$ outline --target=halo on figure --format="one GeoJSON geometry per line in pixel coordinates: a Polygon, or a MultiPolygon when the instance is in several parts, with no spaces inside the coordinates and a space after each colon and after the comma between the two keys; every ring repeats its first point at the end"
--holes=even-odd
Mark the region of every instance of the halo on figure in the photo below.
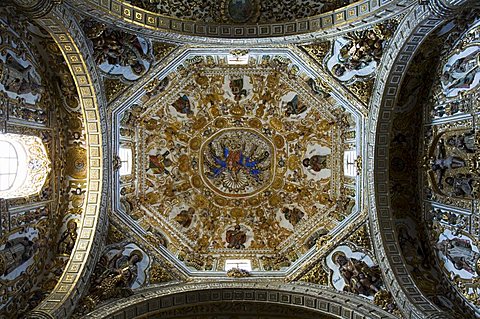
{"type": "Polygon", "coordinates": [[[133,250],[132,250],[129,255],[129,258],[133,257],[134,255],[138,256],[138,262],[141,262],[143,259],[143,255],[142,251],[141,251],[137,249],[133,250]]]}
{"type": "Polygon", "coordinates": [[[78,228],[78,224],[79,220],[75,218],[71,218],[73,219],[68,220],[67,225],[67,229],[71,229],[71,225],[72,227],[72,228],[76,230],[78,228]]]}
{"type": "Polygon", "coordinates": [[[336,251],[332,256],[332,260],[337,266],[341,266],[337,263],[337,258],[340,256],[342,256],[346,258],[347,259],[348,259],[346,255],[343,251],[336,251]]]}

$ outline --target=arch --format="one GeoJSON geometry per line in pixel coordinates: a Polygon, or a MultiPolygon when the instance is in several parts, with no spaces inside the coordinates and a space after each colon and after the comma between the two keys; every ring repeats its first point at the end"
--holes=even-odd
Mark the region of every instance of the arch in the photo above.
{"type": "Polygon", "coordinates": [[[199,283],[185,283],[173,282],[168,284],[152,286],[148,288],[138,290],[135,294],[128,298],[111,302],[86,315],[83,319],[104,319],[151,318],[160,312],[172,310],[181,311],[182,308],[189,308],[197,306],[205,306],[212,303],[250,303],[287,306],[292,309],[305,310],[331,318],[377,318],[392,319],[397,317],[381,309],[365,299],[349,293],[339,292],[334,291],[330,288],[300,282],[287,284],[276,282],[223,281],[199,283]]]}
{"type": "Polygon", "coordinates": [[[412,59],[424,40],[443,22],[445,17],[439,17],[426,7],[419,6],[412,9],[403,20],[391,42],[393,45],[385,52],[380,65],[380,71],[376,81],[369,114],[368,158],[367,173],[369,199],[369,213],[371,220],[373,241],[379,262],[391,292],[395,298],[399,307],[406,318],[449,318],[448,314],[442,312],[439,308],[423,295],[410,274],[408,270],[399,245],[394,225],[394,218],[390,203],[389,176],[389,155],[390,133],[393,116],[393,110],[397,103],[403,78],[412,59]]]}
{"type": "Polygon", "coordinates": [[[90,15],[122,29],[139,34],[145,35],[157,40],[168,39],[172,41],[184,43],[206,43],[229,46],[233,45],[246,46],[277,43],[294,43],[310,41],[322,37],[331,37],[350,30],[362,28],[395,16],[409,6],[414,5],[417,1],[409,0],[388,0],[384,1],[366,0],[358,1],[347,6],[312,17],[292,21],[249,25],[237,24],[212,24],[201,21],[189,21],[177,18],[163,16],[134,6],[123,0],[107,0],[103,1],[95,0],[69,0],[68,3],[73,7],[90,15]]]}
{"type": "Polygon", "coordinates": [[[15,1],[23,12],[33,17],[35,22],[45,29],[55,41],[63,55],[74,80],[80,103],[86,135],[87,165],[88,163],[85,197],[82,208],[82,216],[78,226],[78,237],[65,269],[53,291],[30,313],[29,318],[64,318],[69,317],[85,289],[88,280],[100,255],[108,226],[106,208],[107,188],[103,185],[108,179],[108,170],[103,168],[106,161],[106,130],[105,109],[106,101],[101,82],[93,59],[91,50],[76,19],[69,10],[55,0],[39,0],[37,1],[15,1]]]}
{"type": "Polygon", "coordinates": [[[51,169],[51,164],[44,145],[39,137],[33,136],[14,134],[0,134],[0,197],[5,199],[21,197],[26,197],[40,192],[51,169]]]}

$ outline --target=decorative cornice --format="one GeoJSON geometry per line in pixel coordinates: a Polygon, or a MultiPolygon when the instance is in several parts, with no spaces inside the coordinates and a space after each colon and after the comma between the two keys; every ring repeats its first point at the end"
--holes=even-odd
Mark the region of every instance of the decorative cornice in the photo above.
{"type": "Polygon", "coordinates": [[[24,318],[27,319],[54,319],[54,318],[50,313],[43,311],[32,311],[24,318]]]}
{"type": "Polygon", "coordinates": [[[210,24],[200,21],[188,21],[159,15],[131,5],[125,2],[117,0],[68,0],[67,2],[74,10],[127,31],[161,41],[166,39],[181,43],[197,43],[234,46],[246,46],[279,43],[300,43],[311,42],[315,39],[329,37],[357,29],[365,28],[371,25],[392,17],[404,11],[410,6],[415,4],[415,0],[367,0],[359,1],[345,7],[313,17],[292,21],[267,24],[243,25],[222,25],[210,24]]]}

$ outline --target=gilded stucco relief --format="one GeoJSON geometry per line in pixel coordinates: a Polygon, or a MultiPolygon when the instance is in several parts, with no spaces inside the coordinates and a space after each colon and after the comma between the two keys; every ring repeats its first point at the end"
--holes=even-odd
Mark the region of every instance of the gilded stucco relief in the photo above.
{"type": "Polygon", "coordinates": [[[324,41],[301,46],[318,64],[326,70],[332,78],[331,81],[337,81],[346,88],[363,103],[368,107],[371,96],[373,92],[373,86],[378,67],[384,51],[398,26],[401,16],[395,18],[375,25],[368,29],[350,32],[331,41],[324,41]]]}
{"type": "Polygon", "coordinates": [[[123,114],[121,133],[127,139],[138,135],[138,141],[126,143],[135,150],[133,177],[140,186],[136,189],[126,187],[122,188],[123,202],[133,219],[168,238],[167,247],[189,266],[199,270],[222,270],[226,258],[251,257],[254,270],[279,270],[288,266],[299,257],[300,252],[293,252],[293,241],[305,243],[305,249],[309,248],[307,241],[319,227],[326,233],[335,228],[351,211],[355,203],[355,191],[343,186],[343,142],[348,138],[345,132],[354,128],[353,118],[335,103],[331,97],[316,94],[311,87],[312,79],[302,77],[294,65],[289,67],[288,60],[273,56],[265,56],[242,67],[230,67],[221,58],[196,56],[165,78],[150,83],[141,101],[123,114]]]}

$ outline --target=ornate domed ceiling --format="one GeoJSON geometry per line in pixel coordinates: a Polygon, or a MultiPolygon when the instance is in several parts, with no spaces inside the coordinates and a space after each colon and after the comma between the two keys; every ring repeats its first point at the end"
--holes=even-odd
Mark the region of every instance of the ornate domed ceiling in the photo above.
{"type": "Polygon", "coordinates": [[[361,175],[357,175],[357,167],[361,167],[359,136],[362,116],[354,109],[345,109],[343,101],[333,98],[317,80],[314,72],[304,66],[298,58],[288,51],[266,54],[244,52],[242,56],[219,51],[214,55],[186,51],[183,58],[144,86],[118,113],[118,146],[133,153],[133,171],[121,176],[117,191],[121,205],[117,207],[129,215],[128,222],[137,224],[154,237],[161,237],[164,247],[193,270],[224,270],[226,259],[249,259],[254,270],[284,270],[309,250],[321,236],[333,237],[359,212],[361,175]],[[245,64],[237,64],[241,56],[245,64]]]}
{"type": "Polygon", "coordinates": [[[286,317],[449,319],[478,317],[480,288],[479,213],[478,209],[479,155],[480,24],[478,10],[457,11],[467,0],[399,0],[321,1],[299,0],[148,1],[138,0],[10,0],[0,4],[0,192],[11,183],[21,166],[32,172],[34,190],[22,198],[16,189],[0,195],[0,240],[0,319],[121,318],[256,316],[286,317]],[[23,144],[21,157],[11,155],[23,144]],[[36,141],[33,149],[25,141],[36,141]]]}

